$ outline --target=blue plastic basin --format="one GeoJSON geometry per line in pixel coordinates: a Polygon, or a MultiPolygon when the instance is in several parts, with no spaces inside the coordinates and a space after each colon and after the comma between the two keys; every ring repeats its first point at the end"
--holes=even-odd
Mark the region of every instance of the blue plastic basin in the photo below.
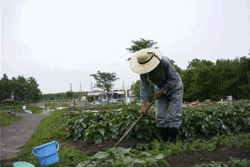
{"type": "Polygon", "coordinates": [[[42,165],[40,166],[48,166],[53,164],[59,161],[59,157],[57,151],[58,153],[59,148],[59,144],[55,141],[51,142],[50,142],[37,147],[33,148],[32,153],[36,156],[37,156],[38,159],[40,164],[42,165]],[[58,148],[56,148],[56,143],[58,146],[58,148]]]}

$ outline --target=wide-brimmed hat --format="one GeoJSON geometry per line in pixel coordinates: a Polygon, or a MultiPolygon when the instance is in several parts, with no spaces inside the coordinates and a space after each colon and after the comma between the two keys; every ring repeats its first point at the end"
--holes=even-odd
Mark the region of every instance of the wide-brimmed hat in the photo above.
{"type": "Polygon", "coordinates": [[[147,73],[151,71],[155,68],[156,68],[162,58],[162,55],[160,51],[156,49],[150,48],[146,49],[142,49],[134,54],[130,61],[130,67],[132,71],[139,74],[143,74],[147,73]]]}

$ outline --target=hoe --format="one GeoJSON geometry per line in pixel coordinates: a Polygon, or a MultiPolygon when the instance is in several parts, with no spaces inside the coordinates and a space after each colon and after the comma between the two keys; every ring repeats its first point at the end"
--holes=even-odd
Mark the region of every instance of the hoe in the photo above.
{"type": "MultiPolygon", "coordinates": [[[[140,116],[136,121],[127,131],[115,145],[114,148],[116,148],[120,143],[128,134],[140,120],[144,115],[143,114],[141,115],[140,116]]],[[[151,103],[149,105],[146,110],[147,113],[148,110],[152,105],[155,101],[156,100],[156,96],[151,103]]]]}

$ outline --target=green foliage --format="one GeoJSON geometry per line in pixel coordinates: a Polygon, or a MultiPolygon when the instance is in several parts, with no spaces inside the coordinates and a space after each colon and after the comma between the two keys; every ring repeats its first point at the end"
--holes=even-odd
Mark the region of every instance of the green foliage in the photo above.
{"type": "Polygon", "coordinates": [[[201,165],[195,165],[195,167],[249,167],[250,165],[250,159],[249,161],[245,159],[242,160],[235,158],[230,157],[230,161],[229,161],[227,166],[225,163],[221,162],[216,162],[212,161],[209,163],[205,163],[201,165]]]}
{"type": "Polygon", "coordinates": [[[181,77],[182,72],[181,68],[176,65],[174,60],[171,60],[171,61],[174,66],[176,70],[180,75],[181,77]]]}
{"type": "MultiPolygon", "coordinates": [[[[111,83],[113,82],[119,79],[120,78],[116,78],[116,73],[112,73],[104,72],[97,71],[97,73],[96,74],[92,74],[89,76],[93,76],[95,78],[97,85],[97,87],[105,89],[103,90],[108,92],[107,93],[107,94],[109,93],[111,89],[111,88],[115,85],[111,83]]],[[[109,95],[108,97],[108,105],[109,103],[109,95]]]]}
{"type": "MultiPolygon", "coordinates": [[[[187,152],[194,154],[198,154],[201,152],[213,152],[216,150],[220,149],[223,151],[225,151],[232,148],[243,148],[241,147],[249,148],[250,146],[249,139],[250,135],[249,133],[247,134],[241,134],[236,136],[230,135],[227,136],[218,134],[215,136],[210,140],[205,140],[197,139],[195,140],[191,139],[187,139],[182,142],[181,140],[177,141],[176,145],[171,145],[165,144],[164,147],[156,140],[155,139],[152,143],[152,150],[149,151],[149,154],[153,152],[158,154],[160,153],[164,155],[165,157],[169,157],[173,155],[178,155],[176,156],[183,155],[187,152]]],[[[137,147],[140,148],[140,146],[137,147]]]]}
{"type": "MultiPolygon", "coordinates": [[[[137,80],[135,84],[134,82],[131,86],[131,90],[132,88],[133,94],[137,97],[135,98],[140,99],[140,80],[137,80]]],[[[150,102],[154,99],[156,91],[155,93],[155,84],[151,81],[149,81],[150,85],[150,88],[148,100],[150,102]]]]}
{"type": "MultiPolygon", "coordinates": [[[[246,103],[240,103],[230,106],[224,106],[205,108],[187,108],[183,110],[183,114],[181,118],[182,123],[179,132],[179,136],[184,136],[187,138],[194,138],[197,132],[201,132],[207,135],[220,133],[225,134],[230,134],[232,130],[238,132],[247,128],[250,124],[248,117],[250,117],[250,106],[246,103]]],[[[65,115],[69,118],[63,126],[69,129],[67,132],[67,137],[72,137],[76,140],[83,136],[85,140],[93,141],[98,144],[105,140],[109,140],[116,139],[127,131],[138,118],[140,114],[140,106],[135,106],[129,105],[128,107],[124,107],[122,111],[108,111],[102,110],[97,113],[85,112],[77,116],[72,117],[68,115],[65,115]]],[[[134,128],[127,136],[127,139],[132,136],[133,136],[139,139],[150,140],[155,134],[159,139],[160,135],[158,129],[156,128],[155,111],[150,109],[147,116],[143,117],[134,128]]],[[[209,149],[214,150],[214,145],[210,144],[209,149]]]]}
{"type": "MultiPolygon", "coordinates": [[[[70,91],[66,91],[68,92],[57,93],[51,94],[44,94],[41,96],[41,100],[60,100],[65,101],[63,100],[69,99],[70,95],[70,91]]],[[[80,96],[86,96],[88,92],[73,92],[72,95],[72,99],[79,99],[80,96]]]]}
{"type": "MultiPolygon", "coordinates": [[[[153,141],[151,147],[153,149],[149,149],[149,145],[145,144],[140,144],[142,143],[137,144],[136,149],[128,148],[119,148],[121,147],[111,149],[107,149],[104,151],[100,151],[94,155],[83,162],[78,164],[79,167],[90,166],[96,166],[97,164],[101,164],[104,166],[138,166],[136,165],[143,166],[148,166],[153,165],[166,164],[166,161],[163,160],[164,157],[169,157],[173,155],[178,155],[176,156],[182,155],[186,152],[192,153],[196,154],[200,152],[212,152],[219,148],[225,148],[225,150],[231,148],[250,147],[249,138],[250,134],[241,134],[236,136],[232,135],[227,136],[223,135],[218,135],[218,134],[208,141],[199,139],[194,140],[190,140],[192,139],[181,141],[177,141],[176,145],[166,145],[162,148],[160,143],[156,140],[153,141]],[[151,164],[144,164],[150,159],[151,164]],[[138,163],[132,163],[136,161],[138,163]],[[133,159],[136,158],[137,160],[133,159]],[[226,146],[229,145],[229,147],[226,146]]],[[[230,167],[233,166],[248,166],[250,161],[231,158],[229,162],[230,167]]],[[[226,165],[220,162],[213,162],[202,164],[201,166],[195,165],[198,167],[202,167],[206,166],[208,167],[213,166],[217,167],[219,165],[226,165]]]]}
{"type": "Polygon", "coordinates": [[[214,63],[208,60],[204,60],[194,59],[190,62],[186,70],[182,70],[181,75],[180,75],[184,84],[185,92],[183,97],[185,101],[189,101],[211,99],[215,100],[219,97],[231,95],[236,99],[250,99],[250,58],[243,56],[243,57],[232,60],[219,59],[214,63]]]}
{"type": "MultiPolygon", "coordinates": [[[[69,99],[72,99],[74,94],[74,92],[72,91],[67,91],[66,94],[69,99]]],[[[53,98],[53,97],[52,96],[52,98],[53,98]]]]}
{"type": "Polygon", "coordinates": [[[219,133],[226,134],[230,134],[232,130],[233,131],[240,132],[238,131],[243,130],[247,128],[250,124],[248,117],[250,117],[250,109],[249,104],[245,103],[236,103],[235,105],[229,106],[208,107],[200,108],[185,108],[182,115],[181,120],[182,120],[182,124],[180,128],[180,135],[183,135],[188,138],[192,138],[195,137],[196,132],[201,132],[207,135],[210,134],[215,134],[219,133]]]}
{"type": "Polygon", "coordinates": [[[133,91],[133,93],[137,99],[140,99],[140,80],[137,80],[135,84],[134,82],[131,86],[131,90],[133,91]]]}
{"type": "Polygon", "coordinates": [[[103,166],[101,167],[108,166],[114,166],[112,167],[120,166],[133,167],[134,165],[147,166],[153,165],[162,164],[168,165],[166,161],[162,159],[165,157],[161,154],[150,154],[149,152],[143,151],[139,151],[134,149],[118,147],[118,148],[107,149],[104,151],[100,151],[91,157],[90,157],[85,161],[82,162],[77,165],[77,167],[88,167],[103,166]]]}
{"type": "Polygon", "coordinates": [[[87,96],[88,103],[89,102],[93,102],[95,98],[94,96],[87,96]]]}
{"type": "MultiPolygon", "coordinates": [[[[142,49],[151,48],[159,49],[158,48],[160,47],[152,47],[158,43],[156,42],[155,42],[152,40],[146,40],[142,38],[139,38],[141,39],[136,41],[134,40],[130,41],[132,42],[132,46],[129,48],[127,48],[125,49],[131,53],[133,53],[142,49]]],[[[126,59],[129,61],[131,58],[126,59]]]]}
{"type": "MultiPolygon", "coordinates": [[[[13,112],[18,112],[25,113],[27,112],[24,112],[23,107],[23,105],[19,105],[15,106],[6,106],[0,107],[1,110],[5,110],[9,111],[9,110],[13,112]]],[[[33,114],[39,114],[45,109],[35,106],[26,106],[26,109],[32,111],[33,114]]]]}
{"type": "MultiPolygon", "coordinates": [[[[69,129],[67,132],[67,137],[72,137],[76,140],[83,136],[85,140],[93,141],[98,144],[105,140],[109,140],[116,139],[125,133],[130,127],[136,121],[140,115],[140,106],[134,106],[128,105],[130,106],[124,107],[122,111],[108,111],[102,110],[97,113],[90,112],[86,112],[82,113],[78,116],[72,117],[67,114],[65,115],[69,118],[63,126],[64,127],[69,129]]],[[[155,113],[153,110],[149,110],[147,116],[143,117],[130,133],[127,135],[127,139],[133,136],[140,139],[150,140],[154,134],[159,137],[159,132],[156,126],[155,113]]]]}
{"type": "Polygon", "coordinates": [[[250,166],[250,160],[248,161],[245,159],[241,160],[236,158],[230,158],[229,165],[231,167],[245,167],[250,166]]]}
{"type": "Polygon", "coordinates": [[[22,76],[18,76],[17,78],[13,77],[10,81],[5,73],[0,81],[0,100],[9,99],[13,96],[14,96],[14,100],[18,101],[35,102],[40,99],[41,93],[40,89],[38,87],[39,85],[35,79],[36,78],[30,77],[27,79],[22,76]]]}
{"type": "Polygon", "coordinates": [[[97,110],[102,109],[104,109],[109,110],[122,108],[123,107],[127,105],[125,104],[108,104],[110,105],[104,104],[106,105],[96,105],[90,106],[89,104],[86,108],[86,106],[84,107],[76,108],[76,110],[86,110],[84,109],[88,110],[92,110],[92,109],[94,110],[99,109],[97,110]]]}

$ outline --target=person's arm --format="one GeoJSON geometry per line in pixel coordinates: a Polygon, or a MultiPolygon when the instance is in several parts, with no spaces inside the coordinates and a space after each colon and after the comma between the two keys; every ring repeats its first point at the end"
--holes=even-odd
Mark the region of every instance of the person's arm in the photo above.
{"type": "Polygon", "coordinates": [[[149,93],[149,81],[147,79],[147,75],[145,74],[141,74],[140,77],[140,94],[141,110],[141,114],[142,114],[146,115],[147,113],[145,112],[146,108],[146,103],[148,99],[149,93]]]}
{"type": "Polygon", "coordinates": [[[176,82],[177,74],[176,70],[170,59],[164,58],[163,56],[162,62],[163,68],[167,77],[166,83],[164,85],[160,90],[160,92],[161,92],[166,95],[171,89],[175,83],[176,82]]]}
{"type": "Polygon", "coordinates": [[[145,105],[148,99],[149,93],[149,81],[147,79],[147,75],[145,74],[141,74],[140,77],[140,101],[141,103],[145,103],[145,105]]]}

